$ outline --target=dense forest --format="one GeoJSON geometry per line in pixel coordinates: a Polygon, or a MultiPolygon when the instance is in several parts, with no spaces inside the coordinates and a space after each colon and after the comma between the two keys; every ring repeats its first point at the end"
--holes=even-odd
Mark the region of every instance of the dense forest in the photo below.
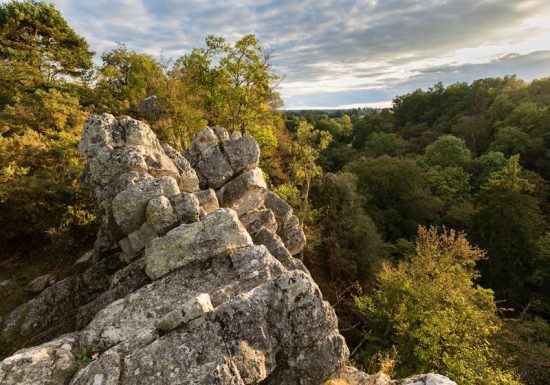
{"type": "Polygon", "coordinates": [[[295,207],[309,242],[301,256],[339,317],[340,328],[352,350],[353,363],[373,373],[381,369],[400,377],[421,372],[439,372],[464,385],[541,384],[550,379],[550,78],[524,82],[513,75],[431,87],[394,98],[392,109],[359,109],[340,111],[285,111],[277,89],[280,78],[273,69],[269,50],[264,49],[253,34],[233,43],[209,34],[203,46],[166,63],[121,45],[101,55],[100,65],[93,65],[94,54],[53,5],[32,1],[13,1],[0,5],[0,281],[14,277],[22,286],[0,300],[0,318],[28,297],[23,284],[46,271],[66,275],[72,262],[93,245],[96,223],[91,195],[78,184],[83,165],[76,145],[87,115],[105,112],[146,120],[161,139],[182,151],[204,125],[218,125],[254,135],[262,150],[262,165],[270,187],[295,207]]]}

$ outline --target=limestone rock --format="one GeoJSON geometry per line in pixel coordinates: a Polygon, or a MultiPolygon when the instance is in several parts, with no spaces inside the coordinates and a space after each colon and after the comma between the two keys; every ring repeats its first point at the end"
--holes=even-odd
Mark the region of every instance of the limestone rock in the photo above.
{"type": "Polygon", "coordinates": [[[260,152],[259,147],[255,140],[249,135],[241,136],[233,135],[230,137],[225,129],[217,126],[212,128],[207,127],[200,132],[193,141],[185,153],[186,157],[202,179],[202,188],[207,186],[217,189],[234,177],[246,170],[254,169],[258,164],[260,152]]]}
{"type": "Polygon", "coordinates": [[[277,222],[275,217],[272,211],[267,209],[262,209],[264,210],[253,211],[243,214],[240,218],[241,221],[246,228],[249,233],[253,236],[259,232],[263,228],[264,228],[271,232],[275,233],[277,230],[277,222]]]}
{"type": "Polygon", "coordinates": [[[199,201],[194,194],[184,193],[179,194],[174,196],[170,199],[177,222],[182,223],[190,223],[198,221],[200,217],[200,205],[199,201]]]}
{"type": "Polygon", "coordinates": [[[235,173],[240,173],[246,170],[252,169],[258,166],[260,154],[260,149],[257,143],[251,135],[245,135],[238,138],[233,138],[230,140],[223,141],[222,146],[230,164],[235,173]]]}
{"type": "Polygon", "coordinates": [[[265,245],[268,250],[279,260],[284,261],[290,258],[291,254],[280,237],[276,233],[269,231],[267,228],[263,227],[253,236],[254,243],[258,244],[265,245]]]}
{"type": "Polygon", "coordinates": [[[42,292],[46,288],[51,285],[55,283],[57,279],[56,279],[55,275],[51,274],[46,274],[33,279],[30,283],[29,282],[25,288],[28,292],[36,294],[42,292]]]}
{"type": "MultiPolygon", "coordinates": [[[[107,250],[126,234],[120,234],[113,218],[111,207],[111,202],[116,195],[139,181],[153,177],[169,176],[175,179],[177,184],[187,189],[188,175],[182,173],[162,148],[156,136],[145,123],[126,117],[119,120],[109,114],[91,115],[84,127],[79,147],[84,159],[85,170],[81,179],[84,185],[90,188],[96,201],[100,223],[100,229],[95,247],[99,250],[107,250]]],[[[127,233],[136,229],[141,223],[127,233]]]]}
{"type": "Polygon", "coordinates": [[[219,208],[219,203],[215,191],[212,189],[203,190],[195,193],[194,194],[197,199],[199,203],[200,207],[204,209],[206,213],[211,213],[219,208]]]}
{"type": "Polygon", "coordinates": [[[171,203],[169,199],[163,195],[152,198],[148,203],[146,209],[146,213],[147,223],[155,230],[157,234],[163,234],[175,225],[178,220],[171,203]]]}
{"type": "Polygon", "coordinates": [[[161,277],[169,272],[193,262],[197,262],[241,248],[252,244],[252,240],[238,219],[234,211],[227,209],[220,209],[206,216],[203,221],[189,224],[183,224],[168,232],[165,236],[157,238],[150,242],[145,251],[146,274],[153,280],[161,277]]]}
{"type": "Polygon", "coordinates": [[[129,234],[139,228],[146,221],[146,209],[149,202],[152,198],[160,196],[172,197],[180,193],[176,180],[170,177],[159,177],[161,178],[150,179],[141,181],[131,186],[117,194],[112,201],[112,209],[115,220],[121,231],[125,234],[129,234]]]}
{"type": "Polygon", "coordinates": [[[429,374],[416,375],[405,379],[398,380],[392,381],[392,385],[457,385],[455,382],[442,375],[429,373],[429,374]]]}
{"type": "Polygon", "coordinates": [[[75,357],[78,349],[78,335],[74,334],[68,334],[57,339],[35,347],[21,350],[17,352],[0,363],[0,383],[4,385],[55,385],[67,383],[78,369],[78,364],[75,357]]]}
{"type": "Polygon", "coordinates": [[[229,207],[235,210],[239,216],[253,209],[263,201],[264,196],[267,192],[267,187],[264,179],[262,169],[256,168],[242,174],[226,184],[217,192],[218,198],[222,207],[229,207]]]}
{"type": "Polygon", "coordinates": [[[290,215],[282,225],[278,227],[278,231],[277,232],[280,236],[292,256],[302,251],[306,243],[306,238],[304,233],[301,227],[298,218],[294,215],[290,215]]]}
{"type": "Polygon", "coordinates": [[[199,190],[199,181],[197,175],[195,171],[191,166],[187,159],[175,149],[168,144],[164,144],[162,147],[167,156],[173,161],[180,173],[180,187],[182,191],[189,192],[193,192],[199,190]]]}

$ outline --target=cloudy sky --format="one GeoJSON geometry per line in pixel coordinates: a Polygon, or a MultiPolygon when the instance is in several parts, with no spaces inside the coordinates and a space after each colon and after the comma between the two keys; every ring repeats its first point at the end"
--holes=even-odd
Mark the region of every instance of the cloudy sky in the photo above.
{"type": "Polygon", "coordinates": [[[287,108],[297,108],[387,105],[394,96],[431,85],[440,80],[446,84],[458,81],[469,81],[483,77],[515,74],[526,80],[550,76],[550,0],[306,0],[296,1],[274,0],[239,1],[215,0],[96,0],[92,1],[70,0],[53,1],[74,29],[88,39],[93,49],[99,54],[116,46],[116,42],[124,42],[132,49],[166,59],[176,58],[202,44],[206,35],[212,32],[233,41],[254,32],[264,46],[273,50],[273,60],[277,72],[284,77],[280,89],[287,108]]]}

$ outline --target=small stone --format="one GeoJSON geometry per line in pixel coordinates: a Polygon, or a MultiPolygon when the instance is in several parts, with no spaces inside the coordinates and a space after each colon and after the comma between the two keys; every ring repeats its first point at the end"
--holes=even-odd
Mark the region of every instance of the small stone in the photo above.
{"type": "Polygon", "coordinates": [[[190,223],[197,222],[200,218],[200,210],[199,202],[195,195],[183,192],[175,196],[170,199],[173,209],[176,220],[180,223],[190,223]]]}
{"type": "Polygon", "coordinates": [[[252,169],[258,166],[260,155],[260,149],[255,139],[249,135],[245,135],[238,138],[224,141],[223,146],[224,152],[228,158],[229,162],[235,173],[240,173],[246,170],[252,169]]]}
{"type": "Polygon", "coordinates": [[[179,184],[181,191],[189,192],[193,192],[199,190],[199,181],[197,175],[195,171],[191,166],[188,160],[174,148],[167,144],[164,144],[162,147],[167,156],[173,161],[177,168],[180,172],[181,177],[179,181],[179,184]]]}
{"type": "Polygon", "coordinates": [[[219,208],[219,203],[215,191],[211,189],[199,191],[194,193],[195,197],[197,197],[199,204],[207,213],[211,213],[219,208]]]}
{"type": "Polygon", "coordinates": [[[264,210],[253,211],[243,214],[240,218],[241,221],[251,235],[255,234],[263,228],[265,228],[271,232],[276,232],[278,225],[274,215],[272,211],[268,209],[262,209],[264,210]]]}
{"type": "Polygon", "coordinates": [[[42,292],[46,288],[54,284],[57,280],[54,274],[45,274],[34,279],[29,283],[27,285],[25,289],[29,292],[36,294],[42,292]]]}
{"type": "Polygon", "coordinates": [[[286,248],[284,243],[280,237],[276,234],[263,227],[255,234],[253,236],[254,243],[264,245],[268,249],[271,254],[281,261],[285,261],[291,257],[290,251],[286,248]]]}
{"type": "Polygon", "coordinates": [[[170,229],[177,223],[178,219],[168,198],[164,196],[159,196],[151,199],[148,203],[146,209],[146,213],[147,223],[155,230],[157,234],[163,234],[170,229]]]}
{"type": "Polygon", "coordinates": [[[298,219],[295,215],[291,215],[278,229],[278,234],[291,254],[291,255],[295,255],[302,251],[306,243],[306,238],[298,219]]]}

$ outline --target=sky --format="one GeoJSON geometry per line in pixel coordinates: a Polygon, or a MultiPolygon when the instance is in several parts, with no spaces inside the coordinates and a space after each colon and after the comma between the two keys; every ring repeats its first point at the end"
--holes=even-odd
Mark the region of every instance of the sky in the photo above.
{"type": "Polygon", "coordinates": [[[550,0],[306,0],[296,1],[274,0],[239,1],[217,0],[54,0],[55,4],[72,27],[87,40],[98,55],[115,47],[118,42],[126,43],[129,48],[168,61],[189,52],[194,47],[203,46],[206,34],[216,34],[234,42],[248,33],[254,33],[265,48],[272,50],[274,69],[282,78],[279,90],[288,109],[365,107],[387,107],[394,97],[421,88],[427,88],[439,81],[448,84],[459,81],[469,82],[480,78],[513,74],[525,80],[550,76],[550,0]]]}

